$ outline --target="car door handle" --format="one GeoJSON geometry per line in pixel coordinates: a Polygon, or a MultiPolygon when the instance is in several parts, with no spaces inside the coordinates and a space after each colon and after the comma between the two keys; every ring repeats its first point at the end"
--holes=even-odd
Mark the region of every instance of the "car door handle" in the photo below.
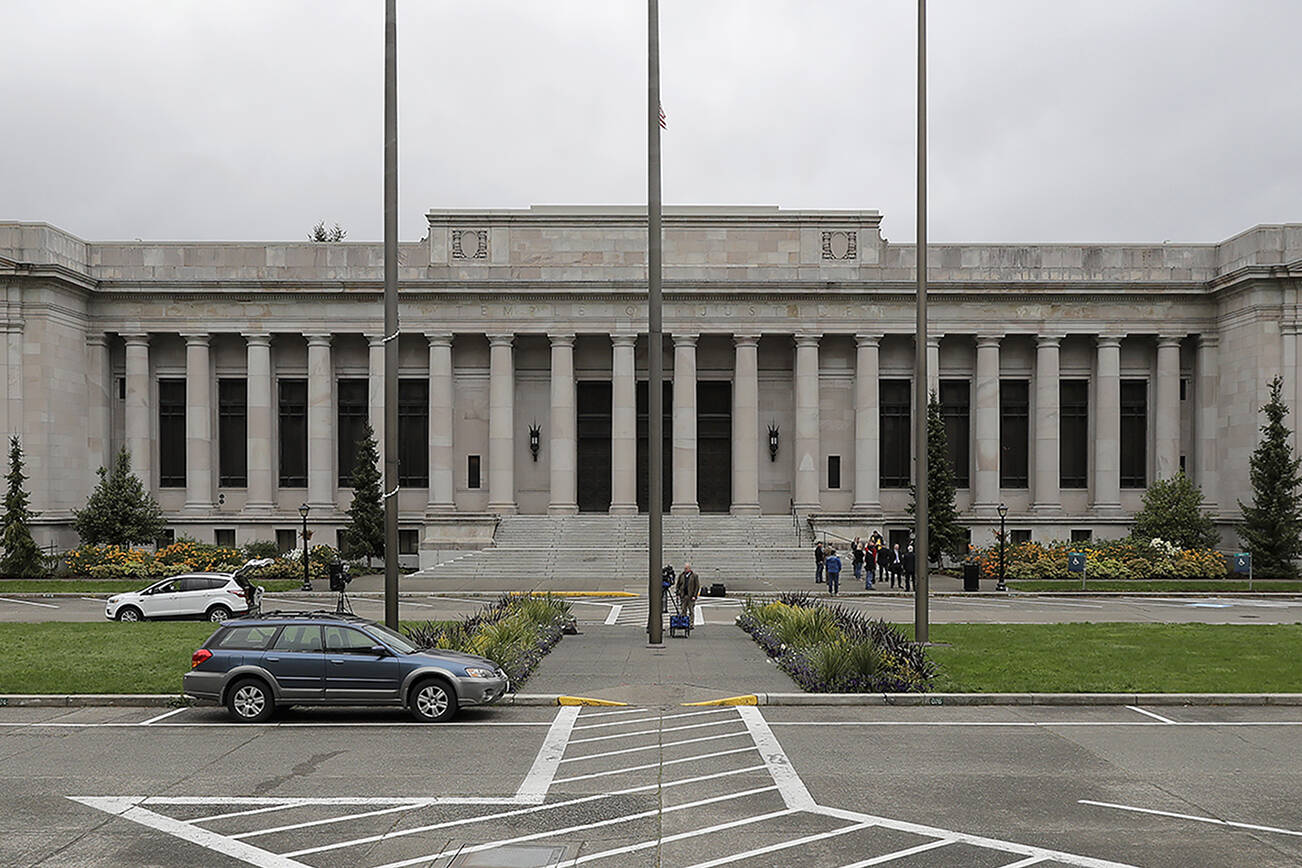
{"type": "Polygon", "coordinates": [[[279,663],[281,658],[268,656],[268,657],[264,658],[266,662],[273,663],[279,663]]]}
{"type": "Polygon", "coordinates": [[[344,664],[345,661],[342,659],[331,659],[331,663],[340,665],[344,664]]]}

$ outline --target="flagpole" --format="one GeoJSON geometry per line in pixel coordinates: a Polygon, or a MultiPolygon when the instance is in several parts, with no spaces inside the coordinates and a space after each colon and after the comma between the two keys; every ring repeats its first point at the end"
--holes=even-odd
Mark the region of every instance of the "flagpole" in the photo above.
{"type": "Polygon", "coordinates": [[[916,308],[914,431],[916,481],[915,517],[916,521],[915,554],[915,641],[926,644],[929,640],[928,588],[929,584],[929,527],[927,429],[928,386],[927,351],[927,209],[926,182],[927,162],[926,97],[926,0],[918,0],[917,161],[917,229],[916,308]]]}
{"type": "Polygon", "coordinates": [[[661,275],[662,266],[659,59],[657,0],[648,0],[648,298],[648,472],[649,476],[648,557],[648,643],[654,647],[663,644],[661,568],[663,475],[662,361],[663,353],[661,275]]]}

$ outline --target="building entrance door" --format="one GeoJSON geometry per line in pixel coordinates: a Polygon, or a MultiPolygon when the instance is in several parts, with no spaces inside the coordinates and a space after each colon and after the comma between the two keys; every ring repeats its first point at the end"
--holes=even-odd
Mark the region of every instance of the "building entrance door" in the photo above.
{"type": "Polygon", "coordinates": [[[727,513],[732,505],[731,405],[731,383],[727,381],[698,381],[697,386],[697,464],[698,504],[702,513],[727,513]]]}
{"type": "MultiPolygon", "coordinates": [[[[649,411],[648,400],[649,390],[647,381],[638,381],[637,386],[637,502],[639,512],[649,512],[649,411]]],[[[663,384],[662,425],[662,487],[663,513],[668,514],[672,499],[672,382],[667,381],[663,384]]]]}
{"type": "Polygon", "coordinates": [[[580,512],[608,513],[612,497],[612,384],[608,381],[578,381],[577,388],[577,499],[580,512]]]}

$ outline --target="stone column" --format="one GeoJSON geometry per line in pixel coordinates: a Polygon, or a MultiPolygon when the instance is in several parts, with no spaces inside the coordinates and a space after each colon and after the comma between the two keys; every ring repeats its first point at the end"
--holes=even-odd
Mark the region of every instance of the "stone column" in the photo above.
{"type": "Polygon", "coordinates": [[[852,511],[881,514],[880,498],[879,449],[880,427],[879,383],[879,351],[881,334],[856,334],[855,413],[855,496],[852,511]]]}
{"type": "Polygon", "coordinates": [[[368,421],[373,431],[377,449],[379,470],[384,473],[384,452],[385,440],[384,431],[385,347],[383,335],[367,335],[368,347],[368,421]]]}
{"type": "Polygon", "coordinates": [[[274,457],[275,453],[274,430],[274,381],[271,362],[271,335],[266,333],[244,334],[246,342],[247,409],[247,497],[244,509],[248,512],[270,512],[273,508],[274,457]]]}
{"type": "Polygon", "coordinates": [[[550,431],[546,436],[549,449],[550,493],[548,513],[554,515],[569,515],[578,513],[577,496],[577,401],[574,362],[575,333],[549,335],[551,346],[550,392],[551,398],[550,431]]]}
{"type": "Polygon", "coordinates": [[[976,337],[976,374],[974,420],[975,468],[973,483],[973,511],[979,514],[993,515],[1000,500],[1000,426],[999,408],[1000,386],[1000,347],[1002,336],[986,334],[976,337]]]}
{"type": "Polygon", "coordinates": [[[150,408],[149,336],[145,334],[124,334],[126,370],[125,437],[133,471],[141,480],[147,492],[155,490],[152,468],[152,446],[150,408]]]}
{"type": "Polygon", "coordinates": [[[1204,501],[1214,513],[1219,512],[1219,491],[1217,438],[1219,426],[1219,349],[1220,337],[1216,334],[1200,334],[1198,339],[1196,392],[1197,410],[1195,418],[1196,448],[1195,480],[1201,489],[1204,501]]]}
{"type": "Polygon", "coordinates": [[[672,429],[672,500],[670,512],[674,514],[699,514],[697,492],[697,416],[696,347],[698,336],[694,334],[673,334],[674,350],[672,429]]]}
{"type": "Polygon", "coordinates": [[[1060,401],[1059,350],[1062,337],[1042,335],[1037,337],[1037,350],[1035,374],[1035,400],[1033,428],[1035,465],[1032,510],[1036,512],[1057,512],[1061,510],[1060,486],[1060,401]]]}
{"type": "Polygon", "coordinates": [[[1157,341],[1157,369],[1154,418],[1156,479],[1162,480],[1172,478],[1179,471],[1180,425],[1179,388],[1180,384],[1180,336],[1160,335],[1157,341]]]}
{"type": "Polygon", "coordinates": [[[490,356],[489,434],[488,452],[489,511],[501,514],[516,513],[514,497],[514,393],[513,334],[489,334],[490,356]]]}
{"type": "Polygon", "coordinates": [[[820,456],[819,381],[819,342],[822,335],[798,335],[795,339],[796,348],[794,369],[795,391],[795,421],[794,458],[795,466],[794,507],[802,511],[815,511],[821,508],[819,468],[820,456]]]}
{"type": "Polygon", "coordinates": [[[184,510],[209,512],[214,509],[212,466],[213,431],[211,391],[210,336],[206,333],[183,334],[186,344],[186,495],[184,510]]]}
{"type": "Polygon", "coordinates": [[[445,332],[427,333],[429,361],[429,484],[427,513],[455,512],[454,493],[454,480],[455,476],[453,443],[454,413],[454,390],[452,356],[453,334],[445,332]]]}
{"type": "Polygon", "coordinates": [[[758,468],[760,460],[760,447],[758,377],[758,334],[735,334],[734,338],[735,350],[732,419],[732,498],[731,513],[739,515],[757,515],[761,512],[758,489],[758,468]]]}
{"type": "Polygon", "coordinates": [[[308,476],[307,504],[314,509],[335,511],[337,507],[336,498],[336,420],[331,343],[331,334],[307,334],[308,374],[308,406],[307,410],[308,440],[307,470],[308,476]]]}
{"type": "Polygon", "coordinates": [[[1120,512],[1120,344],[1122,335],[1099,335],[1097,339],[1097,351],[1095,383],[1095,416],[1093,461],[1094,477],[1093,507],[1096,512],[1110,514],[1120,512]]]}
{"type": "Polygon", "coordinates": [[[93,478],[95,469],[102,466],[110,467],[111,457],[108,452],[109,442],[109,388],[108,373],[110,369],[107,337],[102,333],[86,334],[86,375],[88,419],[87,442],[89,472],[85,478],[93,478]]]}
{"type": "Polygon", "coordinates": [[[609,510],[611,514],[637,514],[636,485],[636,401],[635,352],[636,335],[620,334],[612,336],[613,353],[612,360],[612,502],[609,510]]]}
{"type": "Polygon", "coordinates": [[[943,335],[929,333],[927,338],[928,400],[933,393],[938,396],[940,379],[939,356],[939,346],[943,335]]]}

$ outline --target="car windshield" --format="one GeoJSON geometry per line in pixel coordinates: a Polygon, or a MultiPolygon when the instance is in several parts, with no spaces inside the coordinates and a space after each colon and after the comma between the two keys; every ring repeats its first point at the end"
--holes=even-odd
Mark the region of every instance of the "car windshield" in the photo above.
{"type": "Polygon", "coordinates": [[[382,639],[394,650],[403,654],[413,653],[418,650],[405,636],[380,624],[368,624],[369,629],[382,639]]]}

